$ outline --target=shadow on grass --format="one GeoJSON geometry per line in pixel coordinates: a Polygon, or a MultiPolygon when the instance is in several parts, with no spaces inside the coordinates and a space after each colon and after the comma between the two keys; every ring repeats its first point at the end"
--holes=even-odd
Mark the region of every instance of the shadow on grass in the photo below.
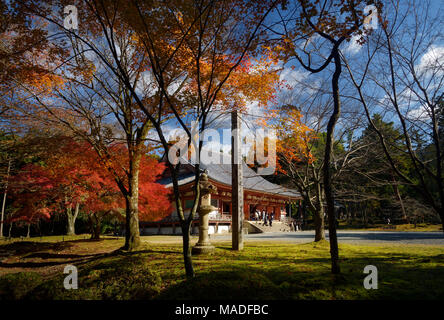
{"type": "Polygon", "coordinates": [[[407,255],[398,255],[392,258],[371,257],[341,259],[342,274],[334,275],[330,273],[330,258],[295,259],[293,264],[277,265],[278,259],[274,259],[271,265],[266,266],[257,261],[250,264],[250,259],[239,258],[247,263],[242,266],[222,265],[200,273],[193,279],[187,279],[171,286],[161,293],[156,299],[167,300],[240,300],[251,299],[256,300],[329,299],[436,299],[441,299],[444,295],[444,267],[433,267],[433,263],[444,263],[444,255],[437,255],[426,258],[412,258],[407,255]],[[363,273],[363,269],[369,263],[378,267],[379,290],[366,290],[363,285],[363,280],[367,275],[363,273]]]}
{"type": "Polygon", "coordinates": [[[55,243],[41,243],[37,246],[33,246],[31,251],[29,246],[23,243],[18,246],[14,246],[15,252],[26,252],[33,251],[36,253],[27,254],[20,259],[25,260],[25,261],[4,263],[6,262],[0,262],[0,268],[38,268],[61,265],[71,263],[78,265],[82,265],[99,259],[116,256],[133,256],[141,254],[161,254],[165,255],[170,254],[177,254],[177,252],[160,250],[148,250],[126,251],[121,249],[117,249],[108,253],[88,254],[63,254],[43,252],[35,252],[35,251],[51,250],[55,250],[54,247],[58,250],[62,250],[70,247],[70,244],[62,242],[63,246],[56,246],[62,243],[53,244],[55,243]],[[41,261],[43,262],[27,261],[25,259],[33,259],[35,258],[49,260],[58,260],[56,261],[41,261]]]}
{"type": "Polygon", "coordinates": [[[184,274],[181,250],[176,248],[168,250],[162,246],[130,252],[116,250],[106,254],[89,255],[81,264],[76,264],[79,268],[79,290],[64,290],[63,285],[64,276],[62,273],[49,280],[33,280],[32,285],[27,279],[33,279],[31,275],[11,275],[5,282],[1,278],[0,285],[0,299],[85,299],[108,299],[117,300],[140,299],[179,300],[214,300],[333,299],[440,299],[444,296],[444,254],[424,255],[420,252],[416,253],[388,252],[381,251],[367,252],[344,251],[344,256],[341,260],[342,275],[337,276],[330,274],[330,260],[327,246],[301,246],[294,252],[283,250],[277,252],[274,248],[258,247],[236,253],[228,247],[218,246],[213,256],[193,256],[197,276],[192,279],[184,279],[184,274]],[[378,269],[378,290],[366,290],[363,286],[363,280],[367,275],[363,273],[364,266],[374,264],[378,269]]]}
{"type": "Polygon", "coordinates": [[[230,247],[216,246],[215,248],[228,251],[235,252],[235,250],[234,250],[230,247]]]}
{"type": "Polygon", "coordinates": [[[43,251],[47,250],[60,251],[69,248],[73,246],[70,242],[41,242],[25,241],[20,242],[16,242],[5,244],[0,246],[0,252],[16,255],[18,255],[33,252],[43,251]]]}

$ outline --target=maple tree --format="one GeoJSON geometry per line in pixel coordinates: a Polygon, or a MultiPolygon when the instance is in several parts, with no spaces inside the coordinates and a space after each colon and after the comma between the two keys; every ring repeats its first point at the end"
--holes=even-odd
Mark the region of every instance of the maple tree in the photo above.
{"type": "Polygon", "coordinates": [[[308,127],[302,118],[302,114],[297,107],[290,105],[285,105],[276,110],[272,110],[269,117],[261,121],[262,125],[275,130],[277,139],[276,144],[276,152],[277,156],[276,167],[276,174],[288,178],[290,183],[299,191],[307,205],[313,213],[315,228],[315,241],[320,241],[325,239],[324,223],[324,210],[322,186],[322,177],[321,173],[322,165],[322,148],[319,144],[319,133],[308,127]]]}
{"type": "MultiPolygon", "coordinates": [[[[61,11],[66,1],[43,1],[51,6],[42,5],[42,1],[28,0],[14,3],[25,16],[41,19],[52,27],[43,29],[63,33],[65,37],[55,38],[47,37],[53,46],[67,49],[69,58],[61,54],[53,63],[59,65],[50,73],[62,77],[62,83],[49,82],[51,88],[42,93],[52,99],[43,99],[34,93],[27,107],[36,109],[48,119],[62,124],[93,145],[102,163],[112,174],[120,190],[127,200],[125,249],[132,250],[139,245],[139,234],[137,209],[140,160],[149,129],[153,129],[158,136],[158,141],[167,154],[170,148],[162,124],[170,119],[184,130],[191,145],[191,121],[199,121],[201,131],[206,130],[209,114],[214,111],[245,107],[249,98],[264,103],[272,97],[274,84],[278,78],[266,56],[260,57],[256,52],[262,23],[278,1],[255,2],[234,0],[189,2],[172,1],[167,4],[132,1],[82,1],[76,4],[81,21],[79,31],[66,30],[61,20],[61,11]],[[127,143],[128,161],[126,178],[122,180],[115,167],[108,165],[113,161],[109,147],[117,140],[116,126],[120,128],[127,143]],[[114,124],[109,118],[114,117],[114,124]]],[[[181,165],[166,164],[172,173],[176,205],[182,226],[184,259],[187,276],[194,276],[191,261],[190,226],[197,210],[199,195],[199,165],[196,166],[195,199],[192,211],[189,217],[184,216],[177,184],[177,173],[181,165]]]]}
{"type": "MultiPolygon", "coordinates": [[[[71,44],[71,48],[61,52],[69,52],[69,58],[61,54],[53,60],[47,70],[49,75],[55,79],[64,79],[59,81],[49,81],[39,78],[38,83],[31,82],[21,82],[20,88],[25,98],[20,99],[20,103],[15,109],[10,121],[14,124],[32,123],[34,126],[44,124],[64,130],[68,129],[74,135],[90,143],[96,152],[101,165],[109,171],[123,196],[128,199],[126,203],[126,238],[124,249],[131,250],[136,248],[139,242],[138,209],[138,200],[140,160],[145,150],[146,137],[151,126],[146,117],[136,109],[132,99],[120,80],[110,78],[110,74],[104,71],[99,64],[93,64],[90,58],[85,55],[86,50],[82,47],[83,43],[76,38],[68,38],[67,41],[71,44]],[[116,142],[120,142],[120,137],[114,139],[113,134],[119,135],[124,133],[127,147],[121,151],[127,154],[125,161],[120,163],[124,169],[125,178],[120,169],[110,164],[116,162],[112,150],[116,142]],[[114,114],[114,124],[103,115],[114,114]]],[[[141,77],[141,72],[146,68],[142,61],[140,68],[136,69],[132,61],[137,61],[138,52],[133,50],[133,41],[130,33],[122,29],[118,40],[121,53],[126,58],[124,66],[126,71],[132,78],[132,85],[136,86],[142,81],[147,87],[151,84],[141,77]]],[[[152,99],[156,101],[156,94],[148,93],[143,99],[148,102],[152,99]]],[[[64,42],[50,41],[52,46],[64,48],[64,42]]],[[[91,41],[96,41],[93,35],[91,41]]]]}
{"type": "Polygon", "coordinates": [[[28,225],[28,237],[29,235],[29,226],[36,223],[41,219],[49,219],[51,215],[49,208],[51,195],[51,191],[54,187],[53,182],[44,169],[40,165],[29,164],[22,168],[21,172],[11,178],[11,193],[14,198],[13,207],[15,207],[14,213],[8,217],[5,221],[9,223],[20,222],[28,225]]]}
{"type": "MultiPolygon", "coordinates": [[[[60,148],[45,159],[43,164],[31,164],[24,166],[20,172],[12,178],[12,186],[15,200],[13,205],[18,209],[9,222],[22,221],[29,223],[35,223],[42,218],[47,218],[59,212],[64,212],[67,219],[67,234],[75,234],[74,224],[80,210],[87,214],[91,223],[92,237],[96,239],[100,237],[100,222],[106,216],[113,215],[119,219],[119,208],[125,207],[124,199],[108,170],[101,165],[97,155],[90,145],[84,142],[80,144],[68,137],[60,141],[60,148]]],[[[171,208],[169,204],[168,190],[155,182],[165,168],[154,159],[144,155],[141,161],[142,173],[139,194],[139,210],[142,220],[153,220],[161,218],[170,213],[171,208]]],[[[125,155],[121,146],[115,146],[113,151],[125,155]]]]}
{"type": "MultiPolygon", "coordinates": [[[[254,51],[258,40],[259,30],[265,18],[274,6],[274,2],[212,1],[202,1],[195,3],[176,3],[159,18],[169,21],[167,25],[153,21],[146,4],[136,3],[137,15],[132,21],[144,21],[135,28],[150,60],[153,74],[161,93],[161,103],[158,110],[166,110],[175,115],[174,119],[185,133],[187,149],[196,148],[199,159],[203,141],[194,141],[191,125],[192,120],[199,123],[200,133],[207,128],[209,115],[216,111],[225,111],[244,108],[249,98],[262,104],[272,98],[276,82],[278,78],[269,61],[255,58],[254,51]],[[171,98],[168,79],[176,66],[180,66],[184,78],[189,79],[184,85],[179,101],[171,98]],[[157,34],[169,35],[160,39],[157,34]],[[165,53],[164,48],[168,48],[170,52],[165,53]]],[[[182,163],[172,163],[168,161],[167,165],[172,179],[176,208],[181,224],[183,240],[183,253],[187,277],[194,277],[191,254],[190,237],[190,225],[196,214],[200,197],[199,181],[200,171],[199,163],[195,164],[194,203],[188,216],[185,216],[178,184],[178,173],[182,163]]],[[[151,118],[166,154],[170,154],[171,147],[158,123],[158,119],[151,118]]],[[[147,113],[144,104],[139,104],[141,110],[147,113]]]]}
{"type": "MultiPolygon", "coordinates": [[[[125,208],[125,200],[122,196],[117,186],[114,182],[111,175],[105,170],[97,165],[97,161],[94,175],[89,177],[87,185],[88,192],[88,196],[82,204],[82,211],[86,212],[91,225],[92,238],[97,239],[100,237],[101,223],[104,218],[113,218],[120,221],[124,219],[120,212],[120,208],[125,208]]],[[[157,221],[170,214],[172,208],[169,197],[169,191],[155,181],[164,172],[164,166],[160,164],[154,159],[144,155],[141,160],[140,169],[138,199],[138,213],[140,221],[157,221]]],[[[115,152],[122,152],[121,148],[116,148],[115,152]]]]}

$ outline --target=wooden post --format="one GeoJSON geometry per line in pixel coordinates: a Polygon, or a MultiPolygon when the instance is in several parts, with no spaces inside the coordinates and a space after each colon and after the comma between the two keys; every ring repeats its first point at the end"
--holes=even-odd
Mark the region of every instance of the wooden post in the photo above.
{"type": "Polygon", "coordinates": [[[242,157],[242,154],[240,149],[241,141],[240,129],[241,125],[241,117],[238,111],[232,111],[231,115],[232,119],[232,138],[231,142],[232,148],[231,156],[232,164],[232,250],[243,250],[243,219],[244,215],[243,204],[242,157]]]}

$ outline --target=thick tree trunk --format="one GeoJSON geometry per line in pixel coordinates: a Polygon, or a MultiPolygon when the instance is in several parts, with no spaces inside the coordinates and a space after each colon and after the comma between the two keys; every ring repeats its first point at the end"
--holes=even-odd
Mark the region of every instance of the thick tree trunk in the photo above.
{"type": "Polygon", "coordinates": [[[125,244],[123,249],[129,251],[134,251],[139,247],[140,243],[140,235],[138,213],[138,192],[137,194],[126,198],[126,221],[125,240],[125,244]]]}
{"type": "Polygon", "coordinates": [[[79,212],[79,203],[77,203],[75,207],[74,214],[72,211],[72,207],[68,207],[66,208],[67,222],[67,235],[75,235],[75,222],[79,212]]]}
{"type": "Polygon", "coordinates": [[[184,262],[186,273],[187,278],[192,278],[196,275],[195,274],[192,262],[192,250],[190,242],[191,220],[190,222],[184,221],[181,225],[183,241],[183,254],[184,262]]]}
{"type": "Polygon", "coordinates": [[[333,274],[340,274],[339,257],[339,253],[336,229],[336,220],[334,206],[334,197],[332,187],[332,182],[330,169],[331,155],[333,151],[333,139],[335,126],[340,114],[340,110],[339,89],[338,84],[341,71],[341,59],[337,48],[336,47],[334,53],[335,71],[332,78],[332,87],[334,103],[334,110],[329,120],[327,128],[327,132],[325,152],[324,158],[325,164],[323,168],[324,188],[327,207],[327,211],[329,226],[330,254],[331,252],[331,270],[333,274]]]}
{"type": "Polygon", "coordinates": [[[139,184],[140,154],[133,154],[134,158],[132,159],[131,164],[130,174],[128,178],[129,186],[128,193],[126,197],[126,222],[125,239],[125,243],[122,249],[129,251],[134,251],[139,247],[140,243],[140,234],[138,212],[139,184]]]}
{"type": "Polygon", "coordinates": [[[100,239],[101,229],[101,221],[99,217],[94,213],[95,214],[91,214],[90,220],[91,226],[91,239],[95,240],[99,240],[100,239]]]}
{"type": "Polygon", "coordinates": [[[100,221],[97,221],[95,226],[94,229],[94,238],[92,239],[98,240],[100,239],[101,229],[101,225],[100,221]]]}
{"type": "Polygon", "coordinates": [[[67,209],[67,230],[66,234],[69,235],[75,235],[75,221],[71,212],[73,210],[71,209],[67,209]]]}

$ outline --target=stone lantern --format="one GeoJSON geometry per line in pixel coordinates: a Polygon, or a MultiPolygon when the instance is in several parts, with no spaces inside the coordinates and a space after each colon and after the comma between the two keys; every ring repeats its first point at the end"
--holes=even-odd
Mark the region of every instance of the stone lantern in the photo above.
{"type": "Polygon", "coordinates": [[[201,196],[199,209],[198,209],[200,221],[199,228],[199,239],[197,243],[192,250],[193,254],[209,253],[214,250],[214,246],[210,244],[208,235],[209,223],[209,213],[218,209],[211,205],[211,193],[215,193],[218,189],[208,181],[208,176],[206,173],[202,173],[200,181],[200,192],[201,196]]]}

